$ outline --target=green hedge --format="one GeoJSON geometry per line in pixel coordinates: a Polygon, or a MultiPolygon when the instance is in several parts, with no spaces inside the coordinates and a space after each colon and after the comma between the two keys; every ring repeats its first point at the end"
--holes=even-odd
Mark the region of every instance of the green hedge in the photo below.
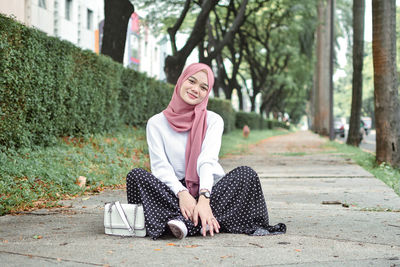
{"type": "Polygon", "coordinates": [[[236,125],[235,123],[236,128],[241,129],[242,129],[244,125],[248,125],[250,129],[265,129],[282,128],[289,129],[290,127],[283,122],[278,121],[276,120],[264,119],[260,114],[253,112],[248,112],[238,111],[240,112],[236,112],[236,125]]]}
{"type": "Polygon", "coordinates": [[[156,80],[152,78],[148,78],[145,74],[133,71],[130,69],[124,69],[121,80],[122,80],[122,86],[120,94],[120,114],[122,121],[126,124],[131,124],[139,126],[144,126],[149,118],[153,115],[160,112],[165,109],[170,101],[173,90],[173,86],[156,80]]]}
{"type": "Polygon", "coordinates": [[[258,114],[254,112],[246,112],[240,111],[236,113],[236,128],[241,129],[246,125],[249,126],[250,129],[261,129],[261,116],[258,114]]]}
{"type": "Polygon", "coordinates": [[[210,98],[207,107],[207,109],[215,112],[219,114],[223,118],[224,122],[224,133],[227,133],[235,129],[235,112],[233,109],[230,101],[217,98],[210,98]]]}
{"type": "Polygon", "coordinates": [[[37,145],[49,145],[54,143],[58,136],[76,136],[88,133],[96,133],[110,130],[122,122],[134,125],[143,125],[148,118],[154,114],[161,111],[169,103],[172,90],[171,86],[147,77],[145,75],[124,67],[105,56],[96,54],[88,50],[84,51],[70,43],[47,35],[37,30],[25,27],[11,19],[0,14],[0,150],[8,148],[31,147],[37,145]]]}
{"type": "MultiPolygon", "coordinates": [[[[42,32],[27,27],[11,19],[0,14],[0,149],[40,146],[53,144],[59,136],[79,136],[89,133],[97,133],[110,130],[122,123],[144,127],[148,118],[164,109],[169,103],[174,86],[156,80],[134,70],[125,68],[108,57],[78,48],[69,42],[48,36],[42,32]]],[[[221,115],[225,122],[224,133],[229,132],[246,124],[253,129],[281,127],[286,125],[263,119],[256,113],[234,112],[230,101],[214,98],[209,100],[208,109],[221,115]]]]}

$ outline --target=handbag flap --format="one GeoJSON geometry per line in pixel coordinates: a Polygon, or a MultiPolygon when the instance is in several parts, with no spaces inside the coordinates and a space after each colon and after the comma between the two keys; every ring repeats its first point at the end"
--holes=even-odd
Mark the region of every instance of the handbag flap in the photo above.
{"type": "MultiPolygon", "coordinates": [[[[130,225],[134,227],[135,230],[141,230],[145,228],[145,222],[144,217],[143,206],[135,204],[121,204],[123,210],[125,214],[130,225]],[[136,214],[136,220],[135,217],[135,212],[136,214]],[[135,211],[136,208],[136,213],[135,211]]],[[[111,228],[120,229],[125,229],[127,228],[120,216],[115,205],[112,205],[111,210],[111,217],[110,214],[110,207],[111,203],[107,203],[105,206],[104,217],[104,224],[105,228],[111,228]]]]}

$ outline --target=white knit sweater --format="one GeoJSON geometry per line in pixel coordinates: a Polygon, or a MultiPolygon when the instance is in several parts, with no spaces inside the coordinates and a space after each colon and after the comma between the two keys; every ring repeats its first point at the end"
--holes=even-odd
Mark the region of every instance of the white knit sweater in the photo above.
{"type": "MultiPolygon", "coordinates": [[[[162,112],[150,118],[147,124],[146,132],[150,158],[152,174],[169,187],[176,195],[185,188],[179,180],[185,179],[185,149],[189,131],[183,132],[177,132],[171,128],[164,114],[162,112]]],[[[224,171],[218,161],[218,155],[220,150],[224,124],[223,119],[217,114],[211,111],[207,111],[207,130],[197,162],[197,172],[200,179],[199,190],[204,189],[211,191],[213,185],[221,178],[225,175],[224,171]]]]}

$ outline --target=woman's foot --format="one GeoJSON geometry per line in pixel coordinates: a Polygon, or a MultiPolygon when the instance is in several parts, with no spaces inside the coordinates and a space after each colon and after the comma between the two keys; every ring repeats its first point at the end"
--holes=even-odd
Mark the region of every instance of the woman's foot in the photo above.
{"type": "Polygon", "coordinates": [[[186,237],[188,231],[186,225],[180,220],[171,220],[167,223],[169,227],[169,228],[174,236],[179,239],[182,239],[186,237]]]}

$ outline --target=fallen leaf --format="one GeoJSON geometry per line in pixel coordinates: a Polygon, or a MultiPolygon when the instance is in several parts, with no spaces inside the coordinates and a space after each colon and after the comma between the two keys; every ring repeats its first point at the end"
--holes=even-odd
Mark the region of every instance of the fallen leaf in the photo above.
{"type": "Polygon", "coordinates": [[[108,251],[107,252],[107,253],[112,254],[114,253],[112,252],[114,251],[110,250],[108,251]]]}
{"type": "Polygon", "coordinates": [[[233,256],[229,255],[224,255],[226,256],[221,256],[221,258],[224,258],[222,259],[227,258],[231,258],[233,256]]]}
{"type": "Polygon", "coordinates": [[[33,237],[33,238],[37,239],[41,239],[44,238],[40,235],[36,235],[34,236],[33,237]]]}
{"type": "Polygon", "coordinates": [[[81,199],[84,200],[84,201],[90,199],[90,197],[86,197],[81,199]]]}
{"type": "Polygon", "coordinates": [[[178,246],[176,244],[172,243],[167,243],[167,246],[178,246]]]}
{"type": "Polygon", "coordinates": [[[63,260],[61,258],[57,258],[57,261],[60,262],[63,260]]]}
{"type": "Polygon", "coordinates": [[[296,252],[301,252],[301,249],[295,249],[296,252]]]}
{"type": "Polygon", "coordinates": [[[161,249],[153,249],[156,251],[161,251],[161,249]]]}

